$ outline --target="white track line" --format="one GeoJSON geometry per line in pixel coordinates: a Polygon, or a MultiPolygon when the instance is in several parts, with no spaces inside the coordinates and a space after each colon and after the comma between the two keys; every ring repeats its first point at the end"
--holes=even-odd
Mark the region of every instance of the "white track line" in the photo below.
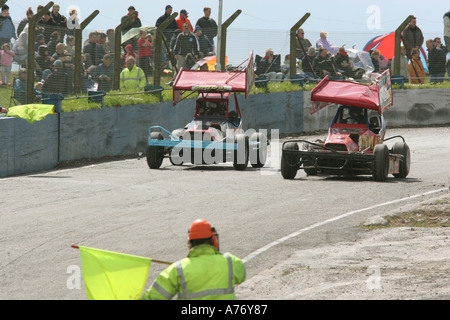
{"type": "Polygon", "coordinates": [[[305,228],[297,231],[279,239],[255,251],[241,260],[245,263],[275,246],[284,242],[301,234],[311,230],[322,226],[335,221],[345,218],[352,215],[373,209],[380,207],[397,203],[404,201],[445,191],[449,191],[449,187],[431,191],[425,193],[419,194],[404,198],[383,203],[379,204],[369,207],[349,212],[333,218],[320,222],[305,228]]]}

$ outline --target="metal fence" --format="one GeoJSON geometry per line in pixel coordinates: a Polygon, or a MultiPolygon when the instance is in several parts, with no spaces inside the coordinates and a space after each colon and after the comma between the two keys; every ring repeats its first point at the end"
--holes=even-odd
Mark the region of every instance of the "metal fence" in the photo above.
{"type": "MultiPolygon", "coordinates": [[[[73,98],[89,98],[89,92],[100,92],[95,96],[103,96],[110,93],[114,87],[114,81],[120,82],[117,78],[117,73],[107,64],[110,57],[110,64],[119,61],[120,65],[120,71],[126,67],[125,57],[132,55],[136,57],[136,66],[142,69],[142,73],[130,75],[135,81],[129,90],[133,92],[143,92],[148,91],[157,93],[163,90],[161,86],[152,87],[154,72],[158,71],[165,76],[165,80],[170,81],[176,71],[175,67],[165,49],[160,65],[155,65],[155,29],[149,30],[149,36],[147,40],[153,44],[149,55],[140,57],[140,47],[136,44],[139,37],[138,30],[135,39],[123,45],[115,47],[113,43],[115,39],[112,35],[115,31],[116,26],[111,25],[102,30],[91,30],[88,26],[81,30],[82,40],[77,42],[73,33],[67,33],[63,36],[51,33],[48,39],[43,36],[45,32],[38,27],[34,43],[35,67],[32,79],[26,78],[20,70],[27,67],[27,49],[29,45],[25,32],[19,35],[17,40],[11,43],[10,47],[15,56],[12,60],[11,73],[8,80],[6,72],[2,72],[2,83],[11,84],[16,81],[15,96],[17,103],[26,103],[26,94],[22,93],[24,87],[20,85],[21,81],[31,82],[34,87],[33,93],[37,100],[48,94],[56,94],[73,98]],[[80,52],[82,56],[81,70],[76,71],[75,64],[76,52],[80,52]],[[127,44],[131,46],[132,50],[125,49],[127,44]],[[118,60],[113,59],[120,56],[118,60]]],[[[280,57],[279,65],[283,65],[286,56],[290,54],[290,30],[270,30],[238,29],[228,28],[227,33],[226,59],[228,68],[238,65],[248,57],[250,51],[254,51],[254,55],[264,56],[267,49],[272,49],[274,53],[280,57]]],[[[377,31],[369,32],[341,32],[337,30],[329,30],[328,40],[338,47],[343,46],[348,49],[362,51],[366,43],[374,37],[379,35],[377,31]]],[[[305,36],[314,46],[322,30],[309,30],[305,27],[305,36]]],[[[440,35],[424,32],[424,39],[432,39],[440,35]]],[[[283,78],[274,81],[292,80],[292,76],[285,72],[283,78]]],[[[302,75],[302,66],[299,60],[295,60],[299,70],[298,75],[302,75]]],[[[171,39],[166,39],[167,46],[171,47],[171,39]]],[[[20,22],[13,21],[17,31],[20,22]]],[[[121,83],[118,89],[125,89],[126,85],[121,83]]],[[[424,77],[410,77],[428,79],[428,74],[424,77]]],[[[264,83],[264,79],[258,79],[258,83],[264,83]]],[[[217,48],[217,38],[215,43],[217,48]]]]}

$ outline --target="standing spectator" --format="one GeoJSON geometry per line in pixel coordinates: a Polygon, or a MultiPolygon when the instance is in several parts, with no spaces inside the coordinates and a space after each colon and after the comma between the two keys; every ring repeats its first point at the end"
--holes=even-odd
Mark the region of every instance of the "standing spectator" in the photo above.
{"type": "Polygon", "coordinates": [[[218,31],[218,26],[216,22],[212,17],[211,19],[211,8],[206,6],[203,10],[204,14],[204,16],[198,19],[198,20],[196,24],[196,29],[198,25],[201,28],[203,35],[207,37],[209,40],[213,49],[210,51],[214,51],[214,39],[217,35],[218,31]]]}
{"type": "Polygon", "coordinates": [[[371,60],[374,67],[374,73],[379,73],[380,71],[380,66],[379,62],[380,54],[379,50],[376,49],[372,51],[371,56],[371,60]]]}
{"type": "Polygon", "coordinates": [[[64,38],[67,33],[67,18],[63,15],[60,14],[60,5],[58,4],[54,4],[52,8],[51,15],[52,18],[56,25],[57,29],[57,30],[60,34],[61,38],[59,43],[64,41],[64,38]]]}
{"type": "Polygon", "coordinates": [[[314,61],[314,63],[313,67],[315,71],[317,77],[322,78],[323,78],[328,75],[331,77],[342,77],[342,75],[337,69],[337,68],[332,60],[329,56],[326,48],[320,48],[319,50],[319,54],[314,61]]]}
{"type": "Polygon", "coordinates": [[[13,51],[17,54],[14,58],[14,62],[15,61],[22,66],[26,66],[27,62],[28,52],[28,24],[25,26],[18,39],[15,43],[13,47],[13,51]]]}
{"type": "Polygon", "coordinates": [[[107,44],[106,46],[107,37],[106,33],[102,32],[98,32],[98,42],[96,42],[102,46],[105,53],[105,54],[108,53],[107,50],[107,44]]]}
{"type": "MultiPolygon", "coordinates": [[[[443,18],[444,28],[444,39],[446,48],[450,50],[450,11],[449,11],[445,13],[443,18]]],[[[449,76],[450,78],[450,73],[449,76]]]]}
{"type": "Polygon", "coordinates": [[[45,80],[43,85],[42,92],[47,93],[54,93],[61,94],[64,96],[68,95],[73,90],[71,81],[70,77],[64,69],[62,61],[56,60],[54,63],[54,67],[52,71],[45,80]]]}
{"type": "Polygon", "coordinates": [[[124,68],[120,75],[120,90],[131,91],[136,91],[136,90],[140,91],[144,90],[146,83],[146,79],[145,74],[143,70],[136,66],[136,61],[134,57],[130,56],[126,60],[126,68],[124,68]]]}
{"type": "Polygon", "coordinates": [[[424,39],[423,34],[421,30],[417,25],[417,20],[415,16],[410,22],[406,28],[404,30],[402,34],[402,38],[404,46],[405,46],[408,58],[411,59],[412,53],[411,55],[412,49],[418,49],[423,45],[424,39]]]}
{"type": "Polygon", "coordinates": [[[28,22],[34,15],[33,11],[31,7],[30,6],[26,12],[26,18],[23,19],[19,24],[17,28],[17,36],[21,36],[20,35],[28,22]]]}
{"type": "Polygon", "coordinates": [[[97,91],[108,92],[112,90],[113,84],[114,73],[113,60],[111,55],[106,54],[103,59],[103,63],[100,64],[96,69],[93,74],[93,79],[98,83],[98,87],[97,91]]]}
{"type": "Polygon", "coordinates": [[[115,45],[115,30],[113,29],[108,29],[106,32],[106,38],[107,36],[104,49],[105,47],[105,52],[106,54],[110,54],[113,58],[114,57],[115,45]]]}
{"type": "Polygon", "coordinates": [[[138,44],[139,50],[138,54],[139,56],[138,65],[144,72],[148,82],[148,79],[151,75],[151,67],[150,65],[152,53],[152,47],[151,43],[147,40],[146,35],[147,37],[147,33],[145,30],[141,30],[139,35],[140,37],[138,40],[138,44]]]}
{"type": "Polygon", "coordinates": [[[124,67],[126,67],[126,62],[128,57],[131,56],[137,61],[137,57],[138,58],[134,50],[132,45],[130,44],[128,44],[125,48],[125,52],[123,58],[124,63],[124,67]]]}
{"type": "Polygon", "coordinates": [[[43,16],[37,23],[38,26],[44,28],[44,32],[43,33],[45,38],[45,42],[48,43],[50,40],[52,33],[58,29],[56,24],[52,18],[50,12],[46,11],[43,16]]]}
{"type": "Polygon", "coordinates": [[[11,37],[12,38],[17,39],[16,32],[16,30],[9,13],[9,8],[7,5],[3,5],[1,9],[2,9],[0,16],[0,46],[1,46],[6,43],[10,44],[11,37]]]}
{"type": "MultiPolygon", "coordinates": [[[[140,28],[142,25],[141,21],[138,15],[136,15],[136,17],[126,26],[122,29],[122,35],[126,34],[129,31],[134,28],[140,28]]],[[[124,16],[121,18],[121,22],[125,21],[127,18],[137,12],[134,6],[130,6],[128,9],[128,14],[124,16]]],[[[133,38],[129,40],[122,44],[123,47],[127,46],[128,44],[132,44],[133,46],[134,51],[138,50],[137,42],[136,38],[133,38]]]]}
{"type": "Polygon", "coordinates": [[[314,62],[315,64],[316,55],[316,51],[314,47],[310,46],[308,49],[308,55],[303,58],[302,61],[302,67],[303,71],[308,79],[313,80],[311,79],[315,79],[314,62]]]}
{"type": "MultiPolygon", "coordinates": [[[[405,82],[408,82],[409,74],[408,63],[408,59],[406,53],[406,48],[403,46],[401,46],[400,63],[400,73],[399,75],[403,76],[405,80],[405,82]]],[[[395,58],[394,56],[391,62],[391,69],[393,72],[394,68],[395,58]]]]}
{"type": "Polygon", "coordinates": [[[339,51],[336,55],[335,54],[334,61],[337,66],[337,67],[345,77],[355,79],[361,79],[365,72],[364,68],[359,68],[355,66],[353,66],[347,52],[346,53],[345,47],[341,47],[340,46],[339,51]]]}
{"type": "Polygon", "coordinates": [[[87,69],[92,65],[96,66],[100,64],[102,61],[103,57],[105,54],[103,47],[99,44],[97,42],[97,33],[92,31],[89,35],[88,43],[83,49],[83,53],[85,54],[89,54],[90,59],[91,59],[88,63],[86,67],[87,69]]]}
{"type": "Polygon", "coordinates": [[[339,48],[337,46],[333,46],[329,40],[327,40],[328,34],[326,31],[322,31],[321,33],[320,31],[320,36],[317,40],[316,43],[316,47],[320,49],[320,48],[324,48],[333,55],[335,55],[338,51],[339,48]]]}
{"type": "Polygon", "coordinates": [[[188,23],[189,27],[189,31],[192,32],[194,31],[193,27],[189,19],[188,18],[188,13],[185,9],[181,9],[183,10],[180,10],[180,15],[176,20],[177,26],[179,30],[184,31],[184,27],[185,23],[188,23]]]}
{"type": "Polygon", "coordinates": [[[447,50],[445,46],[443,47],[438,43],[431,39],[426,41],[426,45],[428,52],[428,63],[430,83],[435,84],[443,81],[445,76],[446,68],[446,58],[447,50]]]}
{"type": "Polygon", "coordinates": [[[257,76],[263,76],[267,77],[270,82],[281,82],[283,78],[283,74],[281,71],[281,66],[280,55],[274,55],[273,49],[267,49],[264,56],[258,64],[256,72],[257,76]]]}
{"type": "MultiPolygon", "coordinates": [[[[177,61],[177,66],[178,70],[185,67],[186,61],[186,55],[189,54],[193,55],[194,59],[198,60],[200,52],[199,51],[199,45],[196,37],[190,30],[190,24],[186,21],[183,26],[183,31],[177,36],[173,52],[177,61]]],[[[174,73],[174,80],[176,76],[176,73],[174,73]]]]}
{"type": "Polygon", "coordinates": [[[304,55],[303,48],[306,52],[312,45],[311,42],[306,38],[305,37],[305,33],[303,29],[301,28],[297,30],[296,45],[297,58],[299,59],[303,59],[304,55]]]}
{"type": "Polygon", "coordinates": [[[11,85],[10,80],[11,71],[12,67],[12,62],[15,55],[15,52],[11,50],[10,45],[9,43],[5,43],[1,46],[0,55],[1,59],[0,60],[0,64],[1,84],[4,85],[11,85]]]}
{"type": "Polygon", "coordinates": [[[415,48],[410,52],[412,56],[409,64],[410,82],[413,84],[423,84],[425,79],[425,72],[424,67],[420,58],[420,54],[419,49],[415,48]]]}
{"type": "Polygon", "coordinates": [[[194,33],[197,38],[197,40],[199,44],[200,58],[213,55],[213,47],[212,43],[208,37],[204,34],[203,35],[203,30],[200,26],[196,26],[194,33]]]}
{"type": "Polygon", "coordinates": [[[80,27],[79,20],[77,16],[78,14],[76,9],[71,9],[69,12],[69,17],[70,18],[66,19],[67,26],[66,24],[67,30],[67,35],[69,35],[74,36],[75,32],[75,29],[80,29],[80,27]]]}
{"type": "MultiPolygon", "coordinates": [[[[155,26],[158,27],[172,15],[172,13],[173,9],[171,5],[167,5],[165,8],[165,13],[157,19],[155,26]]],[[[173,33],[176,29],[178,29],[177,23],[174,19],[165,30],[164,30],[163,34],[169,42],[172,37],[173,33]]]]}

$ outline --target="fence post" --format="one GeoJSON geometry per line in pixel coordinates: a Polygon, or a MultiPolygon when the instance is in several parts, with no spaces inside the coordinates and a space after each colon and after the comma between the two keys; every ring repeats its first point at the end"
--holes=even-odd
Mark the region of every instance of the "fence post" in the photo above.
{"type": "Polygon", "coordinates": [[[396,29],[395,34],[395,53],[394,58],[395,56],[393,70],[393,75],[400,75],[400,64],[401,48],[401,44],[402,38],[401,40],[402,33],[406,27],[409,23],[414,17],[415,16],[411,15],[406,18],[406,20],[396,29]]]}
{"type": "Polygon", "coordinates": [[[54,2],[50,2],[31,18],[28,22],[29,27],[28,30],[28,44],[27,61],[27,84],[26,103],[31,104],[34,99],[34,80],[35,62],[35,58],[34,45],[36,38],[36,23],[43,17],[44,13],[48,11],[53,6],[54,2]]]}
{"type": "Polygon", "coordinates": [[[5,3],[9,0],[0,0],[0,7],[1,7],[5,4],[7,4],[5,3]]]}
{"type": "Polygon", "coordinates": [[[80,24],[80,28],[75,29],[75,43],[74,66],[74,94],[78,96],[81,92],[81,84],[82,62],[82,32],[93,19],[99,14],[99,10],[96,10],[80,24]]]}
{"type": "MultiPolygon", "coordinates": [[[[153,85],[160,86],[161,81],[162,67],[163,39],[164,35],[163,32],[178,15],[176,11],[160,25],[157,29],[155,38],[154,64],[153,85]]],[[[177,66],[172,66],[175,68],[177,66]]]]}
{"type": "Polygon", "coordinates": [[[120,88],[120,74],[122,70],[121,65],[121,45],[122,31],[123,27],[127,26],[138,14],[138,12],[134,12],[133,14],[129,16],[120,24],[115,28],[115,32],[114,55],[114,73],[113,86],[113,90],[119,90],[120,88]]]}
{"type": "Polygon", "coordinates": [[[222,24],[220,44],[220,60],[219,62],[222,69],[223,70],[217,70],[220,71],[225,70],[226,46],[227,29],[242,12],[242,11],[243,10],[239,9],[223,23],[222,24]]]}
{"type": "Polygon", "coordinates": [[[296,74],[296,67],[297,61],[296,56],[296,49],[297,31],[310,16],[311,15],[310,13],[306,13],[290,30],[290,76],[291,78],[295,76],[296,74]]]}

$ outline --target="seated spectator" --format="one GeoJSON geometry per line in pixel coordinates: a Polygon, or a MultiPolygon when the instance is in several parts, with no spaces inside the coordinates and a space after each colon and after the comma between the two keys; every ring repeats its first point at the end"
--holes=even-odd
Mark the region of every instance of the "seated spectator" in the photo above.
{"type": "Polygon", "coordinates": [[[44,82],[42,92],[47,93],[54,93],[61,94],[65,96],[74,89],[72,87],[72,82],[70,77],[64,69],[62,61],[56,60],[54,63],[54,67],[53,69],[44,82]]]}
{"type": "Polygon", "coordinates": [[[73,56],[75,56],[75,40],[74,36],[68,35],[66,38],[66,51],[73,56]]]}
{"type": "Polygon", "coordinates": [[[374,67],[374,73],[380,73],[380,66],[379,61],[380,55],[379,50],[376,49],[372,51],[371,56],[371,60],[374,67]]]}
{"type": "MultiPolygon", "coordinates": [[[[283,74],[283,78],[285,79],[289,79],[290,77],[290,58],[290,54],[286,54],[285,57],[283,64],[281,66],[281,71],[283,74]]],[[[304,74],[297,63],[296,64],[296,75],[304,74]]]]}
{"type": "Polygon", "coordinates": [[[40,101],[42,98],[43,82],[37,82],[35,85],[34,92],[37,101],[40,101]]]}
{"type": "Polygon", "coordinates": [[[57,44],[61,42],[61,36],[59,32],[58,31],[54,31],[51,35],[50,40],[47,44],[48,50],[49,55],[51,56],[56,52],[56,48],[57,44]]]}
{"type": "Polygon", "coordinates": [[[316,73],[316,77],[323,78],[328,75],[331,77],[342,77],[342,75],[337,69],[336,65],[328,54],[327,49],[323,48],[319,48],[319,54],[314,61],[314,63],[313,67],[316,73]]]}
{"type": "Polygon", "coordinates": [[[11,73],[13,59],[15,55],[15,52],[11,50],[9,43],[5,43],[1,46],[0,55],[0,70],[1,80],[0,84],[5,85],[11,85],[10,81],[10,77],[11,73]]]}
{"type": "Polygon", "coordinates": [[[136,59],[132,56],[128,56],[126,60],[126,68],[124,68],[120,75],[120,91],[140,91],[144,90],[146,83],[147,83],[144,71],[136,66],[136,59]]]}
{"type": "Polygon", "coordinates": [[[412,49],[411,53],[412,57],[408,67],[409,68],[410,78],[410,83],[415,84],[423,84],[425,80],[425,71],[420,57],[420,53],[418,49],[412,49]]]}
{"type": "Polygon", "coordinates": [[[281,71],[281,66],[280,55],[274,55],[273,49],[267,49],[264,56],[258,64],[257,67],[256,74],[259,76],[263,76],[267,77],[270,82],[281,82],[283,78],[283,74],[281,71]]]}
{"type": "Polygon", "coordinates": [[[98,38],[98,34],[95,32],[91,32],[89,35],[88,43],[84,46],[83,51],[84,54],[89,54],[91,61],[87,62],[90,63],[87,67],[88,68],[92,65],[96,66],[100,64],[105,54],[103,47],[99,44],[97,42],[98,38]]]}
{"type": "Polygon", "coordinates": [[[35,45],[35,52],[37,53],[40,46],[42,45],[46,46],[45,40],[45,36],[41,33],[37,35],[35,45]]]}
{"type": "Polygon", "coordinates": [[[103,59],[103,63],[100,64],[95,70],[92,77],[98,83],[98,87],[97,91],[108,92],[112,90],[113,85],[114,69],[113,65],[112,56],[108,54],[106,54],[103,59]]]}
{"type": "Polygon", "coordinates": [[[302,69],[306,76],[306,78],[311,80],[316,79],[314,68],[314,65],[316,57],[316,51],[314,47],[310,46],[308,49],[308,54],[302,60],[302,69]]]}
{"type": "Polygon", "coordinates": [[[68,72],[73,71],[74,65],[73,56],[67,52],[69,51],[66,50],[66,45],[63,43],[58,43],[56,47],[56,50],[52,57],[55,60],[60,60],[63,62],[65,70],[68,72]]]}
{"type": "Polygon", "coordinates": [[[13,86],[14,94],[14,98],[21,104],[26,104],[27,86],[27,71],[25,68],[21,68],[18,73],[18,77],[14,82],[13,86]]]}
{"type": "Polygon", "coordinates": [[[296,46],[297,58],[299,59],[303,59],[304,55],[303,49],[304,50],[307,52],[307,51],[312,45],[310,41],[309,40],[305,38],[305,33],[303,29],[301,28],[297,30],[296,46]]]}
{"type": "Polygon", "coordinates": [[[48,55],[48,51],[47,46],[40,46],[38,50],[38,55],[35,60],[36,64],[40,67],[37,70],[36,74],[37,78],[38,81],[45,80],[48,75],[51,71],[53,67],[53,65],[54,59],[50,56],[48,55]]]}
{"type": "Polygon", "coordinates": [[[317,49],[324,48],[333,55],[335,55],[338,51],[339,48],[337,46],[333,46],[329,40],[327,40],[328,34],[326,31],[322,31],[321,33],[320,31],[320,37],[317,39],[316,44],[317,49]]]}
{"type": "Polygon", "coordinates": [[[351,61],[344,47],[340,47],[339,52],[335,55],[334,60],[336,65],[338,69],[345,77],[355,79],[361,79],[365,72],[365,70],[352,65],[351,61]]]}

